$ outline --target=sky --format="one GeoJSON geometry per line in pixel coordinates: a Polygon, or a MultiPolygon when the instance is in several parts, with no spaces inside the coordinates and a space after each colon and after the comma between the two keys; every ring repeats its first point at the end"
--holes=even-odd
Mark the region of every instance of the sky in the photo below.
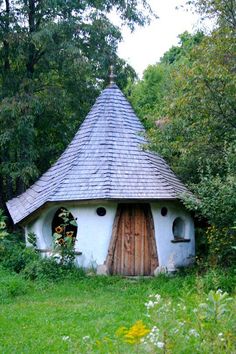
{"type": "Polygon", "coordinates": [[[199,19],[197,15],[190,12],[187,12],[183,9],[176,9],[176,7],[181,5],[185,1],[181,0],[148,0],[152,8],[159,17],[159,19],[153,20],[150,25],[143,28],[138,27],[132,34],[128,28],[122,28],[123,39],[118,48],[118,55],[129,63],[135,70],[141,79],[144,70],[151,64],[155,64],[172,45],[177,45],[179,40],[177,36],[185,31],[194,32],[199,24],[199,19]]]}

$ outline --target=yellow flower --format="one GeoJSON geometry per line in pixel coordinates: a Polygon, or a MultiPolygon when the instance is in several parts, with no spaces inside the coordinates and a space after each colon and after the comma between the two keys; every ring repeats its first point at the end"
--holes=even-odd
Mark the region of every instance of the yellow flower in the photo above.
{"type": "Polygon", "coordinates": [[[66,231],[66,236],[69,237],[73,237],[74,232],[72,231],[68,231],[67,233],[66,231]]]}
{"type": "Polygon", "coordinates": [[[60,245],[64,245],[65,243],[64,239],[62,238],[61,237],[58,241],[59,246],[60,245]]]}
{"type": "Polygon", "coordinates": [[[125,343],[126,342],[132,344],[140,343],[141,338],[145,337],[150,331],[143,323],[143,322],[139,320],[128,330],[124,336],[125,343]]]}
{"type": "Polygon", "coordinates": [[[116,336],[120,337],[125,335],[128,331],[128,329],[126,327],[122,326],[123,327],[119,327],[115,334],[116,334],[116,336]]]}
{"type": "Polygon", "coordinates": [[[61,226],[57,226],[55,229],[56,233],[61,234],[63,232],[64,228],[61,226]]]}

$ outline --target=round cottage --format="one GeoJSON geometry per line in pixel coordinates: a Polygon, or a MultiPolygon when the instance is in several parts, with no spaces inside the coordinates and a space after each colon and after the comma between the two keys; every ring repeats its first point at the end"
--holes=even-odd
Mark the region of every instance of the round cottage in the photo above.
{"type": "Polygon", "coordinates": [[[185,266],[192,262],[195,250],[194,227],[192,218],[180,202],[181,194],[189,192],[158,154],[148,151],[144,128],[118,86],[112,82],[100,95],[69,146],[53,166],[33,185],[21,195],[9,201],[7,206],[14,222],[25,227],[26,240],[29,232],[36,233],[38,249],[45,255],[50,254],[52,246],[52,235],[59,209],[67,210],[70,215],[77,220],[75,247],[77,253],[76,260],[79,266],[97,268],[99,273],[131,275],[151,275],[163,269],[174,269],[179,266],[185,266]]]}

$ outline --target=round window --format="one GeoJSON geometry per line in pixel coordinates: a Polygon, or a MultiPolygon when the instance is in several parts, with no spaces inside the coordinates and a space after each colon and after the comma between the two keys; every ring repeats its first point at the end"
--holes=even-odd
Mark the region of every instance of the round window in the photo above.
{"type": "Polygon", "coordinates": [[[166,216],[168,212],[168,209],[166,207],[162,207],[161,210],[161,214],[162,216],[166,216]]]}
{"type": "Polygon", "coordinates": [[[98,207],[96,210],[98,216],[105,216],[106,214],[106,209],[103,207],[98,207]]]}

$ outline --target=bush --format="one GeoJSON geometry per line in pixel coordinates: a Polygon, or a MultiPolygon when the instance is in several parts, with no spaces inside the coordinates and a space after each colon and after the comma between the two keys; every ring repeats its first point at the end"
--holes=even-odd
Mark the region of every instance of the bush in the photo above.
{"type": "Polygon", "coordinates": [[[78,279],[85,276],[85,271],[82,269],[74,266],[70,266],[58,264],[56,260],[52,258],[46,258],[44,259],[40,258],[28,263],[24,269],[23,268],[22,274],[26,279],[33,280],[58,281],[67,278],[74,278],[78,279]]]}
{"type": "Polygon", "coordinates": [[[235,268],[230,268],[224,269],[217,267],[219,268],[212,269],[208,269],[208,271],[204,274],[203,274],[196,280],[197,286],[202,287],[205,293],[207,293],[211,290],[218,291],[216,290],[220,289],[225,292],[232,293],[235,291],[236,285],[236,272],[235,268]]]}
{"type": "Polygon", "coordinates": [[[0,300],[1,302],[5,302],[9,300],[18,296],[26,294],[30,287],[30,284],[18,274],[11,273],[1,267],[0,270],[0,300]]]}
{"type": "MultiPolygon", "coordinates": [[[[41,255],[35,250],[35,247],[26,247],[24,242],[21,241],[22,236],[21,234],[15,233],[10,234],[6,232],[0,240],[0,263],[1,267],[13,272],[17,273],[21,273],[25,279],[32,280],[41,280],[58,281],[64,278],[75,278],[77,279],[85,276],[85,271],[77,268],[71,263],[65,264],[58,263],[58,261],[53,258],[48,258],[42,259],[41,255]]],[[[5,222],[4,224],[4,230],[5,228],[5,222]]]]}
{"type": "Polygon", "coordinates": [[[34,249],[25,247],[25,246],[22,242],[17,243],[14,241],[4,240],[4,241],[1,246],[2,246],[0,250],[0,263],[4,268],[8,269],[17,273],[19,273],[29,264],[39,259],[39,255],[36,253],[34,249]]]}

